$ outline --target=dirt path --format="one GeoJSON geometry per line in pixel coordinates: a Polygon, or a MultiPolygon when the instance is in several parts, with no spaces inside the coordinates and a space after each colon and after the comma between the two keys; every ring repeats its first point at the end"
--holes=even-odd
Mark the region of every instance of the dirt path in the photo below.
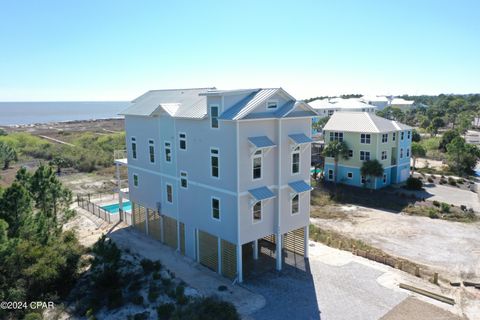
{"type": "Polygon", "coordinates": [[[360,207],[352,207],[345,211],[348,215],[343,219],[323,219],[313,218],[312,222],[323,228],[327,228],[340,232],[356,239],[360,239],[390,254],[408,259],[428,266],[442,274],[457,279],[478,279],[480,275],[480,223],[467,224],[399,214],[378,210],[360,207]]]}

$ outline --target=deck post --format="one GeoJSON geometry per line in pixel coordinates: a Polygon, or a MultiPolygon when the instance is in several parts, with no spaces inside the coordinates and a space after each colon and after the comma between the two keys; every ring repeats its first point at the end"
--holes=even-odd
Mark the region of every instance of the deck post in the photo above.
{"type": "Polygon", "coordinates": [[[119,215],[120,221],[122,221],[124,220],[123,215],[123,197],[121,189],[120,169],[120,166],[117,162],[116,167],[116,172],[118,191],[119,209],[119,215]]]}
{"type": "Polygon", "coordinates": [[[283,248],[282,241],[282,235],[281,233],[277,233],[276,236],[276,270],[281,271],[282,269],[282,252],[283,248]]]}
{"type": "Polygon", "coordinates": [[[237,244],[237,272],[238,282],[241,283],[243,282],[243,275],[242,256],[242,246],[241,244],[237,244]]]}
{"type": "Polygon", "coordinates": [[[308,225],[304,227],[304,258],[307,258],[308,260],[309,254],[309,227],[308,225]]]}
{"type": "Polygon", "coordinates": [[[254,260],[258,260],[258,239],[256,239],[255,241],[254,239],[253,246],[253,258],[254,260]]]}

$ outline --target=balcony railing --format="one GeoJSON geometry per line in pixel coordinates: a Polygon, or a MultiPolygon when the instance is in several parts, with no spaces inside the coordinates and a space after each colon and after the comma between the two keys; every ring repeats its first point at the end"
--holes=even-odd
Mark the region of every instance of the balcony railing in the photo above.
{"type": "Polygon", "coordinates": [[[126,159],[127,157],[127,151],[125,150],[114,150],[114,160],[121,159],[126,159]]]}

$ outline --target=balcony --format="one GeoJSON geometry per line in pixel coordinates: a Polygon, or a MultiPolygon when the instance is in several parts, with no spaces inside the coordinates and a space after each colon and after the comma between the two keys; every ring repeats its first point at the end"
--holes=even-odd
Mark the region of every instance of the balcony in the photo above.
{"type": "Polygon", "coordinates": [[[125,150],[114,150],[114,160],[115,164],[122,165],[126,165],[128,164],[127,157],[127,151],[125,150]]]}

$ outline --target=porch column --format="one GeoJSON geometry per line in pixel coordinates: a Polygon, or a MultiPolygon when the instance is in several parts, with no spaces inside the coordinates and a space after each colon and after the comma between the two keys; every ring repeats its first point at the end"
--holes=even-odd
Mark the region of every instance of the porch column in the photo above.
{"type": "Polygon", "coordinates": [[[218,274],[222,275],[222,253],[221,242],[221,238],[219,237],[217,237],[217,242],[218,260],[218,274]]]}
{"type": "Polygon", "coordinates": [[[145,208],[145,232],[148,237],[149,233],[149,229],[148,225],[149,221],[149,209],[147,208],[145,208]]]}
{"type": "Polygon", "coordinates": [[[254,240],[253,245],[253,258],[254,260],[258,260],[258,239],[256,240],[254,240]]]}
{"type": "Polygon", "coordinates": [[[308,260],[309,254],[309,227],[308,225],[304,227],[304,246],[305,244],[304,253],[304,258],[307,258],[308,260]]]}
{"type": "Polygon", "coordinates": [[[242,246],[241,244],[237,244],[237,270],[238,282],[241,283],[243,282],[243,276],[242,257],[242,246]]]}
{"type": "Polygon", "coordinates": [[[276,236],[276,270],[281,271],[282,269],[282,235],[281,233],[277,233],[276,236]]]}

